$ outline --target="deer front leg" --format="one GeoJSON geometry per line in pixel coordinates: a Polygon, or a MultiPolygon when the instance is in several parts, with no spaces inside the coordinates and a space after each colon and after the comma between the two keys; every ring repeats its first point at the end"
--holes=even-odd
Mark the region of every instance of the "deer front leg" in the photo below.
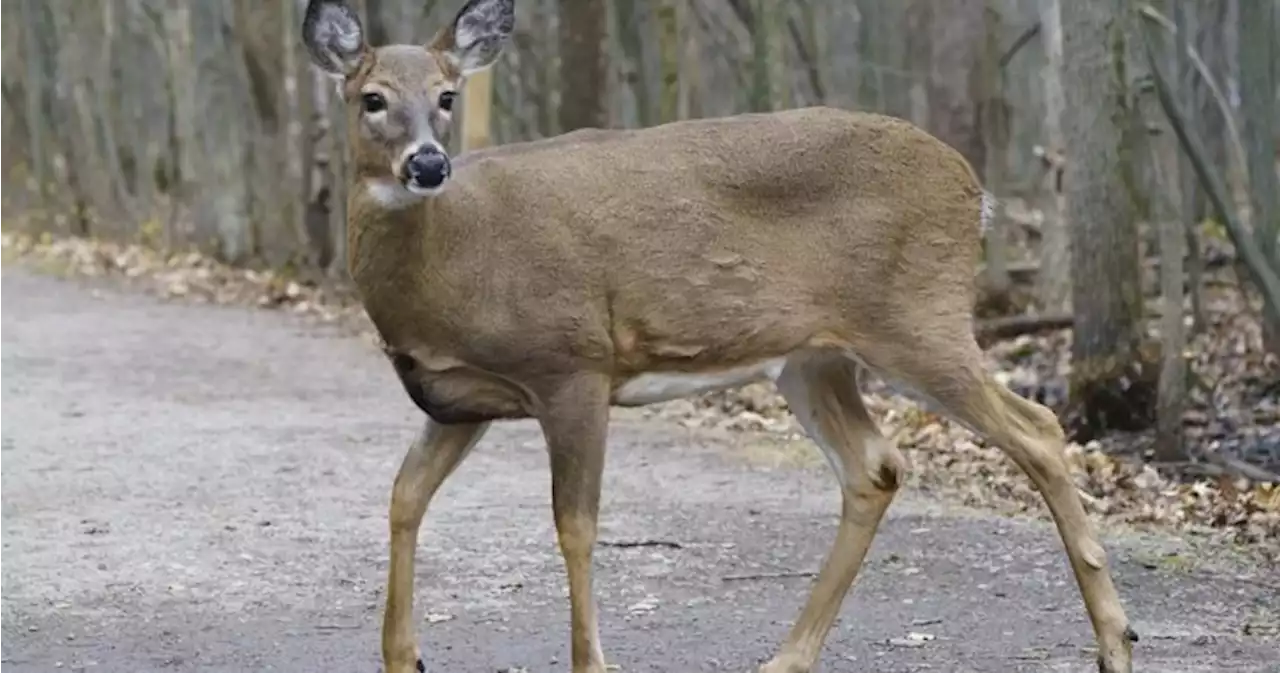
{"type": "Polygon", "coordinates": [[[552,500],[559,545],[565,564],[569,588],[571,620],[571,656],[573,673],[604,673],[606,667],[599,637],[597,617],[592,584],[592,557],[597,535],[597,522],[609,411],[609,380],[593,374],[580,376],[559,386],[550,397],[540,420],[549,448],[552,482],[552,500]]]}
{"type": "Polygon", "coordinates": [[[437,490],[478,441],[487,427],[488,423],[443,425],[430,420],[405,456],[394,483],[390,508],[390,563],[382,635],[382,649],[385,673],[409,673],[426,670],[417,649],[413,616],[414,562],[418,531],[428,503],[437,490]]]}

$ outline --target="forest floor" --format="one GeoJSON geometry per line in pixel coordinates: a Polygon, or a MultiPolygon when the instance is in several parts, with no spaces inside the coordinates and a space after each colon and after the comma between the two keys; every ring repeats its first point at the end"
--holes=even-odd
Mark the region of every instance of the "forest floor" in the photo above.
{"type": "MultiPolygon", "coordinates": [[[[135,291],[149,283],[119,282],[124,274],[90,278],[28,255],[6,257],[3,273],[3,664],[9,673],[180,671],[376,671],[382,590],[387,564],[385,505],[396,466],[421,421],[376,347],[340,321],[298,314],[306,288],[258,294],[285,312],[193,303],[201,285],[169,286],[170,299],[135,291]]],[[[839,497],[834,479],[790,433],[779,429],[697,422],[708,411],[617,410],[612,428],[596,565],[603,641],[610,660],[626,672],[746,671],[772,653],[800,606],[834,533],[839,497]]],[[[823,652],[822,669],[833,673],[1094,671],[1091,631],[1055,531],[977,445],[960,448],[951,467],[923,458],[925,442],[950,440],[938,429],[915,440],[916,477],[896,500],[823,652]]],[[[567,671],[567,603],[550,510],[545,452],[534,422],[498,424],[441,492],[423,528],[417,585],[418,631],[429,670],[567,671]]],[[[1164,519],[1136,524],[1096,511],[1116,582],[1139,641],[1135,671],[1263,673],[1272,669],[1280,635],[1280,577],[1256,552],[1267,546],[1164,519]]],[[[880,408],[902,440],[930,426],[880,408]]]]}

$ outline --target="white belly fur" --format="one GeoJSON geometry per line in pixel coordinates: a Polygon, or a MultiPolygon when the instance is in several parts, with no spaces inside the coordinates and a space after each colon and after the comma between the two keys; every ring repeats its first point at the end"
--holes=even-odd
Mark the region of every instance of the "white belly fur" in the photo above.
{"type": "Polygon", "coordinates": [[[776,380],[786,362],[786,357],[779,357],[727,370],[689,373],[683,372],[654,372],[641,374],[629,380],[613,392],[613,403],[622,406],[639,406],[678,399],[723,389],[739,387],[750,383],[768,380],[776,380]]]}

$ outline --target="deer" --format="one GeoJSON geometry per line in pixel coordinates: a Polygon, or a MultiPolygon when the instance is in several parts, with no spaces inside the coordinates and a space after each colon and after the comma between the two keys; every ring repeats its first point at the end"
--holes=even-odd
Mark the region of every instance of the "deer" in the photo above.
{"type": "Polygon", "coordinates": [[[1012,392],[986,371],[973,333],[974,277],[984,229],[996,202],[960,153],[913,124],[892,117],[822,106],[674,122],[643,129],[582,129],[553,137],[449,155],[445,148],[454,106],[466,78],[493,65],[515,29],[514,0],[470,0],[426,44],[369,45],[357,13],[342,0],[308,0],[301,35],[315,65],[337,80],[348,128],[347,270],[399,383],[426,418],[394,477],[389,506],[390,555],[380,648],[386,673],[425,671],[412,617],[417,534],[431,499],[494,422],[531,418],[545,439],[549,459],[551,508],[568,586],[572,673],[605,673],[606,659],[599,635],[592,566],[611,408],[639,406],[771,380],[836,476],[842,504],[835,538],[796,621],[761,673],[805,673],[813,667],[907,468],[906,456],[879,430],[860,393],[859,376],[878,375],[905,385],[977,435],[999,446],[1026,473],[1048,505],[1090,618],[1103,673],[1130,673],[1135,640],[1107,566],[1106,555],[1067,469],[1064,432],[1053,412],[1012,392]]]}

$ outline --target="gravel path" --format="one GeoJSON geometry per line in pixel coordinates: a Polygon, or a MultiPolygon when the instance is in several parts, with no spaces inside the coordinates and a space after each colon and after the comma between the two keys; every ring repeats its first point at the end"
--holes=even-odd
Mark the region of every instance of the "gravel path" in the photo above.
{"type": "MultiPolygon", "coordinates": [[[[37,276],[7,265],[3,273],[3,662],[6,673],[45,671],[378,671],[377,632],[387,555],[385,514],[392,476],[421,419],[372,345],[272,312],[168,303],[106,286],[37,276]]],[[[741,575],[806,571],[817,567],[833,535],[838,498],[833,480],[821,470],[760,466],[752,439],[694,432],[619,410],[612,432],[600,534],[606,542],[662,541],[669,546],[603,546],[596,555],[603,639],[609,659],[627,671],[747,671],[770,654],[797,612],[811,580],[803,576],[742,580],[741,575]]],[[[908,491],[896,502],[823,654],[824,671],[1092,671],[1091,633],[1055,533],[1044,522],[985,515],[908,491]],[[886,643],[914,631],[937,637],[912,647],[886,643]]],[[[550,513],[545,453],[535,424],[497,425],[444,489],[427,517],[418,564],[420,634],[430,671],[568,671],[567,602],[550,513]]],[[[1138,633],[1137,671],[1274,671],[1279,577],[1215,553],[1208,559],[1188,540],[1113,530],[1106,533],[1119,586],[1138,633]]]]}

